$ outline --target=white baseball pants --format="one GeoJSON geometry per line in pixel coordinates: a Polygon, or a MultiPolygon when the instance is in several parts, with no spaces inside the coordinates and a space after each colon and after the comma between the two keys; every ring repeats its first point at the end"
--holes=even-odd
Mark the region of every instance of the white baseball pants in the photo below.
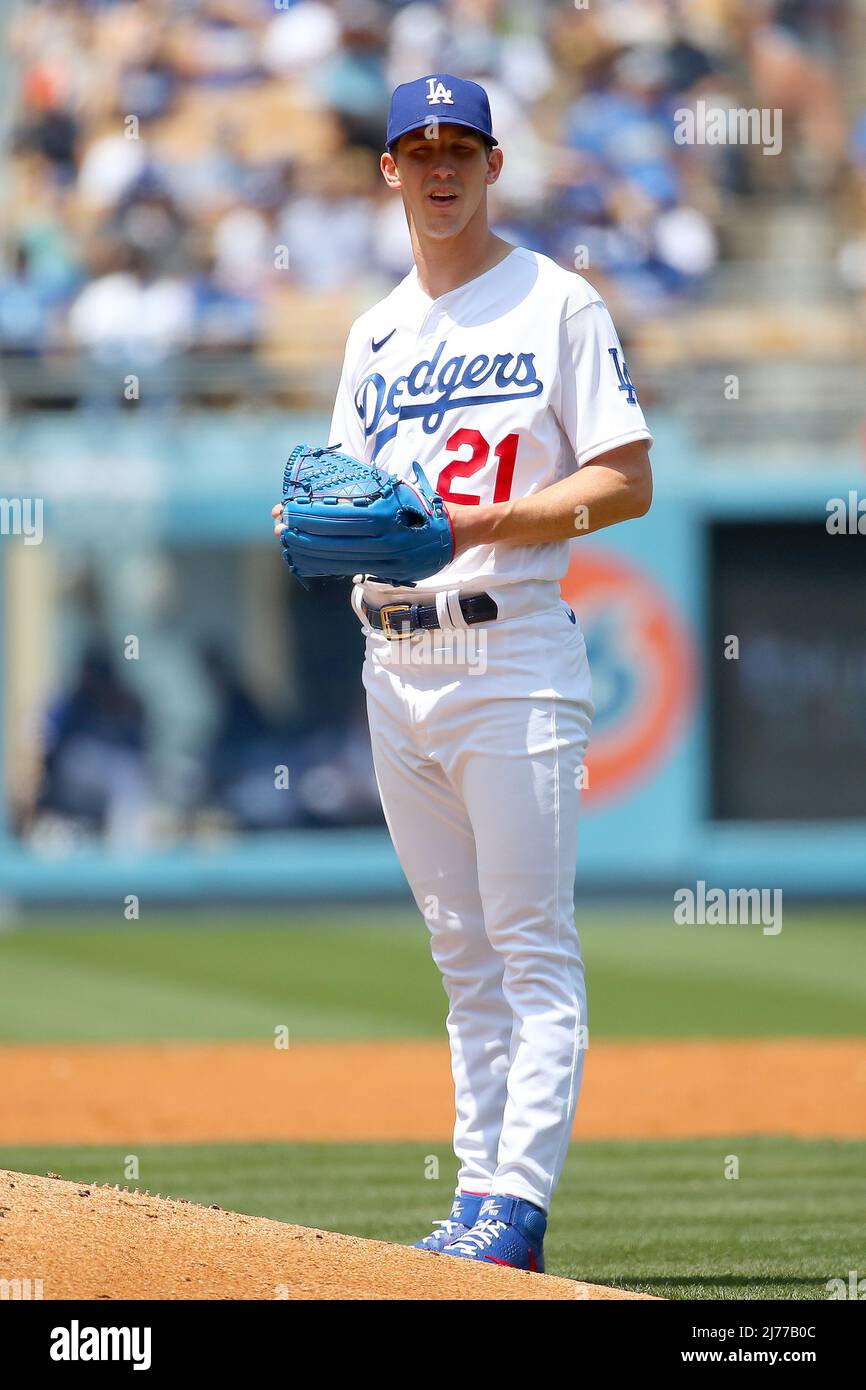
{"type": "Polygon", "coordinates": [[[393,641],[369,629],[363,670],[375,767],[386,821],[410,887],[429,928],[434,959],[442,974],[449,1003],[447,1022],[456,1100],[455,1151],[459,1161],[458,1188],[524,1197],[547,1210],[564,1162],[582,1077],[587,1023],[584,971],[573,913],[580,775],[594,711],[584,638],[563,600],[540,611],[470,628],[425,632],[393,641]]]}

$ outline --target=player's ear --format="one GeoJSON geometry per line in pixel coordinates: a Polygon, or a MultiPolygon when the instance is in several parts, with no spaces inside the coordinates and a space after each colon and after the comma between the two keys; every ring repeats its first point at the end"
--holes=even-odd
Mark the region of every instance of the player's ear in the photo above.
{"type": "Polygon", "coordinates": [[[498,179],[501,173],[503,165],[503,154],[500,146],[490,147],[488,154],[488,160],[485,181],[488,185],[494,184],[498,179]]]}
{"type": "Polygon", "coordinates": [[[393,189],[400,189],[402,185],[394,156],[387,150],[382,153],[380,160],[380,170],[388,186],[393,189]]]}

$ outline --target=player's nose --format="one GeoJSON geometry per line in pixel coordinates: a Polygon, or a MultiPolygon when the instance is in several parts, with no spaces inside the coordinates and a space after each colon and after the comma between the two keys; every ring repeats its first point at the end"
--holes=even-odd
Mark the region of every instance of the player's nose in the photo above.
{"type": "Polygon", "coordinates": [[[455,193],[459,191],[453,170],[448,169],[446,165],[441,168],[433,171],[434,182],[429,185],[426,192],[437,192],[445,190],[455,193]]]}

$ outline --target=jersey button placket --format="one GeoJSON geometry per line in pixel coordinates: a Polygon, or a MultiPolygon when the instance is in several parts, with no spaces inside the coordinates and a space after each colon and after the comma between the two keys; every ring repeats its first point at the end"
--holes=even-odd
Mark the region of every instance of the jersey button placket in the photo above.
{"type": "MultiPolygon", "coordinates": [[[[416,363],[430,357],[436,343],[435,326],[440,313],[432,307],[425,315],[419,328],[416,340],[416,363]]],[[[420,424],[419,416],[413,414],[404,420],[403,411],[405,407],[417,406],[420,402],[416,397],[405,396],[400,412],[400,433],[404,444],[414,451],[414,443],[420,424]]],[[[413,362],[409,369],[411,371],[415,365],[413,362]]]]}

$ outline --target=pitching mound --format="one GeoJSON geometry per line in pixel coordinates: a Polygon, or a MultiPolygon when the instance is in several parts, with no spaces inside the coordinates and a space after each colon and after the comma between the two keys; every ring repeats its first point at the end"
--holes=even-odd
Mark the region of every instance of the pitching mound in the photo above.
{"type": "MultiPolygon", "coordinates": [[[[279,1299],[586,1300],[632,1299],[647,1297],[595,1285],[437,1257],[399,1246],[328,1233],[142,1193],[0,1170],[0,1280],[15,1281],[46,1299],[279,1299]]],[[[3,1296],[16,1297],[15,1283],[3,1296]]]]}

